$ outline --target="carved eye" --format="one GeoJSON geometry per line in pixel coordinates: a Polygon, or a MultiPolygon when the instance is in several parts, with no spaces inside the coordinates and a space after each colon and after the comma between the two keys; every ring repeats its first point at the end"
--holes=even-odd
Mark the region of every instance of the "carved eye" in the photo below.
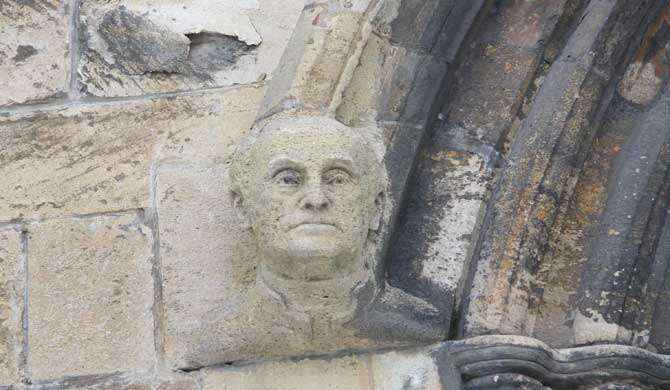
{"type": "Polygon", "coordinates": [[[274,175],[274,179],[278,184],[286,186],[294,186],[299,185],[301,181],[301,177],[300,173],[292,169],[284,169],[274,175]]]}
{"type": "Polygon", "coordinates": [[[331,169],[324,174],[324,183],[330,185],[340,185],[350,183],[352,179],[351,175],[343,169],[331,169]]]}

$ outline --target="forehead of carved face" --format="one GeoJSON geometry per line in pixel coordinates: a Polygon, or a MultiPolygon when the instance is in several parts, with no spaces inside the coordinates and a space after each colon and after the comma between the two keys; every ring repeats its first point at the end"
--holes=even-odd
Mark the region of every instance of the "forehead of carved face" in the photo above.
{"type": "Polygon", "coordinates": [[[259,136],[247,151],[244,185],[241,191],[241,205],[255,235],[258,247],[263,254],[264,266],[286,277],[319,280],[350,274],[363,266],[361,257],[370,229],[376,229],[379,224],[382,182],[381,165],[368,143],[354,131],[332,120],[318,123],[286,123],[270,129],[259,136]]]}

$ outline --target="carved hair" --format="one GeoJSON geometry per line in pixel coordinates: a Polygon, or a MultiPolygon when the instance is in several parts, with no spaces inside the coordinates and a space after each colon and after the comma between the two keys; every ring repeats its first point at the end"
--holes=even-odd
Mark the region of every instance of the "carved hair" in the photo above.
{"type": "Polygon", "coordinates": [[[336,120],[325,116],[279,114],[255,125],[251,132],[243,140],[234,152],[230,169],[230,176],[233,192],[243,196],[247,189],[244,184],[244,178],[249,177],[250,171],[257,168],[253,166],[253,146],[259,138],[271,133],[293,129],[299,130],[312,129],[320,129],[324,131],[335,130],[355,139],[361,145],[369,149],[376,171],[366,173],[377,180],[376,193],[385,193],[387,179],[387,175],[382,163],[381,158],[372,144],[373,141],[362,132],[358,132],[336,120]]]}

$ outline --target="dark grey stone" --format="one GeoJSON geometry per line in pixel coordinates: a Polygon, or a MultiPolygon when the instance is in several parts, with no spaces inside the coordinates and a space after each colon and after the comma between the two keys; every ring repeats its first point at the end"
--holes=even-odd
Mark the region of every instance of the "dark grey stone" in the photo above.
{"type": "Polygon", "coordinates": [[[157,25],[144,17],[133,13],[122,6],[105,14],[98,32],[108,45],[108,49],[114,57],[117,66],[128,74],[140,75],[150,73],[177,73],[186,74],[190,72],[191,68],[188,62],[189,48],[191,41],[185,36],[157,25]]]}

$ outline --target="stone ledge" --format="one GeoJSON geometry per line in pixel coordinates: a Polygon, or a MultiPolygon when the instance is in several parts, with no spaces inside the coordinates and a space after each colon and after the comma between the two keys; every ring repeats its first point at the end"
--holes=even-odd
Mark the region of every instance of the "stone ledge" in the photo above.
{"type": "MultiPolygon", "coordinates": [[[[555,350],[535,339],[518,336],[482,336],[446,344],[449,358],[461,372],[466,388],[479,389],[490,388],[483,378],[495,375],[520,374],[554,389],[571,389],[577,386],[592,385],[594,389],[599,385],[635,382],[653,389],[670,389],[670,356],[653,353],[639,348],[621,345],[601,345],[555,350]]],[[[529,381],[519,381],[521,385],[529,381]]]]}

